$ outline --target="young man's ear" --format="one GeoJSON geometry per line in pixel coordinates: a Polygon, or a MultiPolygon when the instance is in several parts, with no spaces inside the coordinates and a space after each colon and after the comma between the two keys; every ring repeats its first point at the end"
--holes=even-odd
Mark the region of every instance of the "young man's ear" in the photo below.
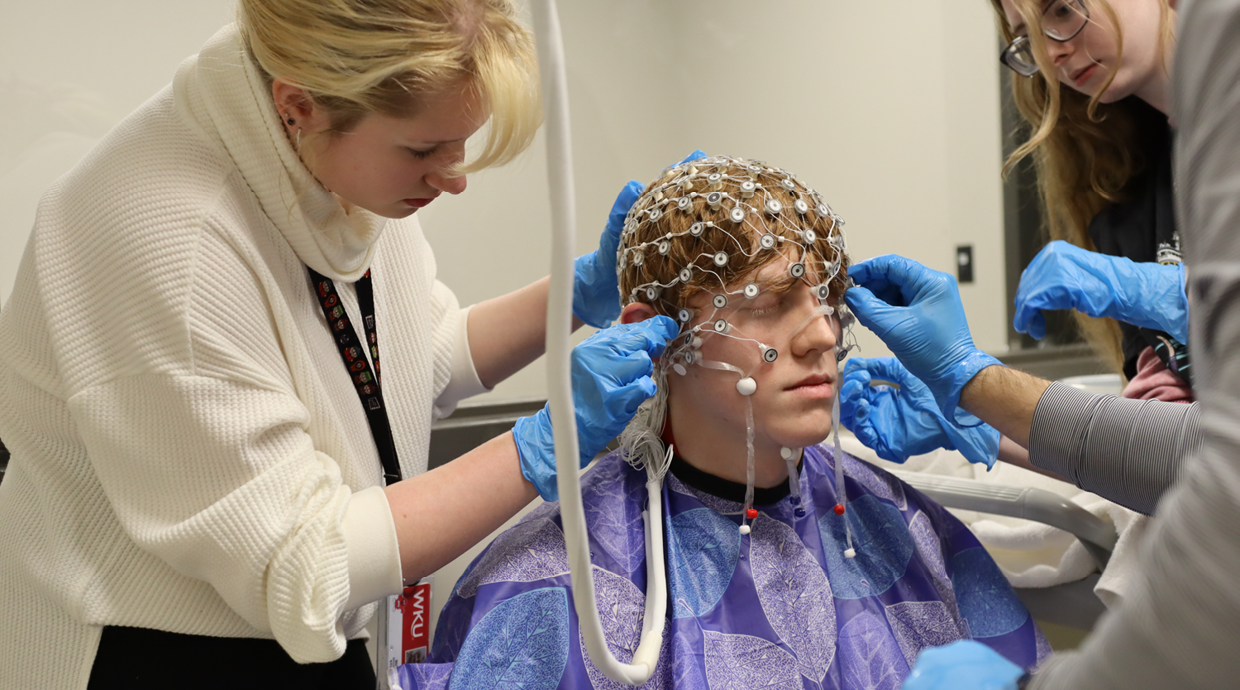
{"type": "Polygon", "coordinates": [[[653,318],[658,313],[648,304],[637,302],[633,302],[624,307],[620,316],[620,322],[626,324],[635,323],[653,318]]]}

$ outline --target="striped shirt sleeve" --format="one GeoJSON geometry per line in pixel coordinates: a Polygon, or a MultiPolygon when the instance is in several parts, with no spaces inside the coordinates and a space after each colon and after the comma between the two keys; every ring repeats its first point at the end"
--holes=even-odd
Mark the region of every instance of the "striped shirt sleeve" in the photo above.
{"type": "Polygon", "coordinates": [[[1055,472],[1082,488],[1144,514],[1152,514],[1159,499],[1175,479],[1182,458],[1201,447],[1200,406],[1149,400],[1134,400],[1108,395],[1094,395],[1060,383],[1052,383],[1037,404],[1030,432],[1029,446],[1030,460],[1037,467],[1055,472]]]}

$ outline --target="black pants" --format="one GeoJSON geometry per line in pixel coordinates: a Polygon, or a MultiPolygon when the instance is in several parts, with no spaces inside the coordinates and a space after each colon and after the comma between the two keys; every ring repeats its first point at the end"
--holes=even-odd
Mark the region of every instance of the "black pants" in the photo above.
{"type": "Polygon", "coordinates": [[[376,676],[363,640],[349,640],[344,656],[334,662],[299,665],[273,640],[222,638],[178,634],[148,629],[110,626],[104,628],[87,690],[208,690],[375,690],[376,676]]]}

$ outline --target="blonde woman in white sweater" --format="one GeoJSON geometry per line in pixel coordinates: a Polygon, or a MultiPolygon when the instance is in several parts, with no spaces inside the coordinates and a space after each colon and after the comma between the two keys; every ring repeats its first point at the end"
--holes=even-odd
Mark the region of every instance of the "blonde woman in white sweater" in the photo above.
{"type": "MultiPolygon", "coordinates": [[[[441,194],[465,191],[464,172],[507,161],[528,145],[540,121],[533,41],[508,0],[241,0],[238,20],[181,65],[172,83],[133,114],[44,196],[13,294],[0,319],[0,436],[14,453],[0,497],[0,688],[294,687],[374,688],[374,675],[360,637],[379,600],[453,559],[555,483],[546,411],[441,469],[425,472],[431,420],[525,366],[543,350],[547,280],[464,310],[435,276],[435,264],[414,212],[441,194]],[[463,166],[463,144],[489,117],[492,127],[478,160],[463,166]]],[[[592,401],[581,418],[583,455],[623,424],[653,384],[646,375],[664,337],[657,328],[601,331],[574,352],[574,380],[592,401]]],[[[574,313],[591,324],[605,325],[619,310],[614,271],[615,232],[605,232],[599,253],[580,258],[574,313]]],[[[612,231],[634,196],[617,199],[612,231]]]]}

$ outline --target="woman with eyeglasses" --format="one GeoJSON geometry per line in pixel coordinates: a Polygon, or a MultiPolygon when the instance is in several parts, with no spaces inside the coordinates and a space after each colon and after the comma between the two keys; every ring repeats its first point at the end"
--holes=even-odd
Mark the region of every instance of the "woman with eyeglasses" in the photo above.
{"type": "MultiPolygon", "coordinates": [[[[1017,293],[1015,327],[1040,339],[1045,335],[1044,309],[1075,309],[1085,337],[1130,380],[1124,397],[1192,403],[1191,370],[1186,349],[1188,310],[1174,211],[1169,111],[1176,0],[992,0],[1006,44],[999,60],[1013,71],[1014,100],[1030,126],[1030,137],[1008,161],[1008,170],[1025,157],[1033,157],[1051,241],[1025,270],[1017,293]]],[[[1030,401],[1020,409],[1015,436],[984,424],[963,430],[948,422],[923,388],[911,383],[917,367],[901,356],[899,361],[853,358],[846,369],[841,398],[843,424],[885,459],[898,462],[939,447],[961,450],[970,461],[991,464],[996,458],[1059,478],[1149,515],[1177,473],[1181,449],[1198,444],[1197,409],[1128,406],[1112,399],[1103,404],[1066,386],[1042,382],[1030,387],[1030,401]],[[1116,447],[1103,432],[1079,437],[1063,434],[1058,422],[1086,415],[1095,429],[1140,427],[1144,435],[1117,434],[1125,441],[1116,447]],[[907,382],[897,390],[870,386],[873,379],[907,382]],[[1034,406],[1044,414],[1030,430],[1034,406]]],[[[894,353],[902,350],[884,335],[894,353]]]]}
{"type": "Polygon", "coordinates": [[[1184,343],[1187,339],[1187,304],[1172,200],[1171,141],[1168,123],[1176,0],[991,0],[1000,18],[1000,28],[1008,44],[999,59],[1014,72],[1014,101],[1031,128],[1030,138],[1010,157],[1007,170],[1030,155],[1035,163],[1045,219],[1052,241],[1025,270],[1017,296],[1015,328],[1040,339],[1046,335],[1042,309],[1075,309],[1084,337],[1127,379],[1170,381],[1171,386],[1132,386],[1129,396],[1191,401],[1191,372],[1184,343]]]}
{"type": "MultiPolygon", "coordinates": [[[[1181,463],[1174,484],[1158,502],[1158,518],[1144,535],[1131,586],[1121,605],[1106,614],[1079,650],[1056,652],[1031,676],[974,640],[922,651],[902,690],[1126,689],[1137,690],[1237,687],[1240,665],[1235,649],[1240,632],[1240,596],[1234,584],[1240,561],[1240,461],[1240,354],[1240,202],[1240,0],[1183,0],[1173,90],[1164,86],[1162,104],[1174,101],[1177,127],[1175,197],[1184,233],[1194,297],[1192,329],[1200,402],[1188,405],[1100,396],[1065,415],[1064,396],[1046,405],[1056,386],[1002,366],[973,346],[954,279],[897,256],[878,257],[849,267],[856,285],[844,297],[859,322],[882,337],[946,415],[958,406],[1035,450],[1034,435],[1056,433],[1061,447],[1119,448],[1121,453],[1082,453],[1093,464],[1113,467],[1121,476],[1132,471],[1121,451],[1137,442],[1158,442],[1153,434],[1175,429],[1171,424],[1132,423],[1134,416],[1151,410],[1200,409],[1199,442],[1165,453],[1170,465],[1181,463]],[[1098,421],[1115,405],[1139,408],[1125,425],[1098,421]]],[[[1134,93],[1152,94],[1127,68],[1086,40],[1083,44],[1110,74],[1107,81],[1134,93]]],[[[1081,72],[1068,53],[1059,66],[1088,85],[1094,76],[1081,72]]],[[[1101,86],[1092,92],[1108,100],[1110,87],[1101,86]]],[[[1140,0],[1131,0],[1124,10],[1136,9],[1140,0]]],[[[1123,124],[1122,116],[1099,126],[1123,124]]],[[[1094,140],[1081,137],[1080,150],[1094,140]]],[[[848,395],[847,374],[841,397],[848,395]]]]}

